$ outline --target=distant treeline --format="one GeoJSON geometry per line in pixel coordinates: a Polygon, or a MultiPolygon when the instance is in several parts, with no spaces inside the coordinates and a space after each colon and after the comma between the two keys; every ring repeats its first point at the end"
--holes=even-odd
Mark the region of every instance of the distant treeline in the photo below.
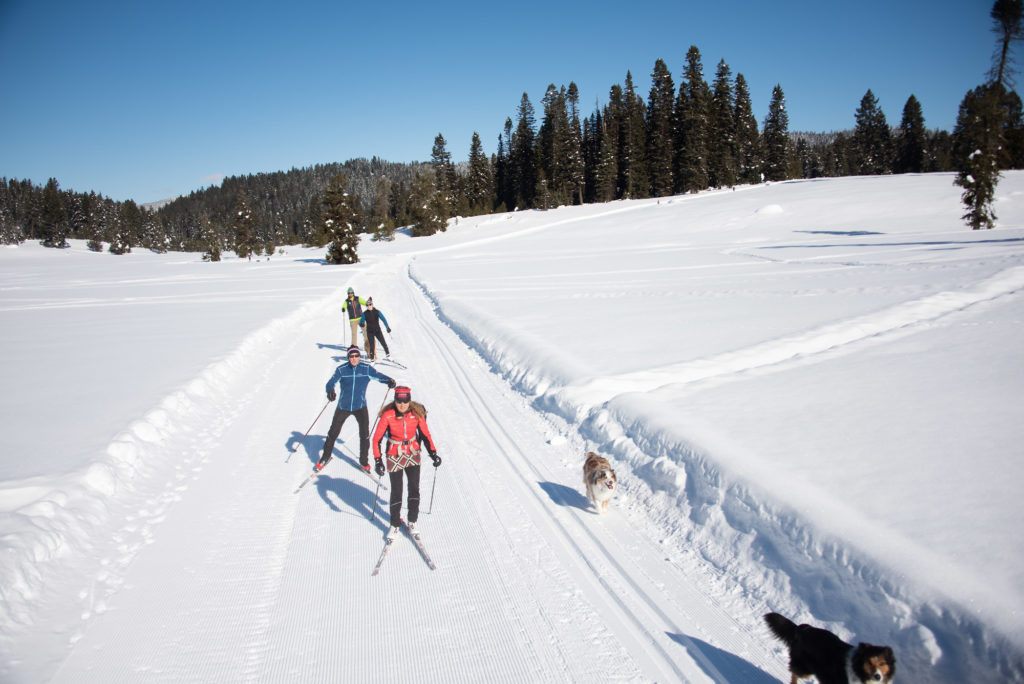
{"type": "MultiPolygon", "coordinates": [[[[443,231],[447,218],[521,209],[539,209],[628,198],[661,197],[713,188],[788,179],[958,170],[956,134],[927,128],[920,103],[910,94],[898,125],[890,125],[875,95],[868,89],[854,112],[855,128],[840,132],[816,133],[789,132],[784,92],[778,84],[773,89],[768,111],[760,127],[752,111],[747,81],[720,60],[711,83],[706,82],[699,49],[690,47],[678,87],[663,59],[655,62],[646,99],[638,92],[628,71],[624,83],[611,86],[607,104],[581,119],[578,86],[548,87],[541,103],[540,122],[526,93],[522,95],[515,118],[507,117],[494,154],[487,155],[477,132],[473,134],[468,161],[453,164],[443,134],[436,135],[429,163],[401,163],[360,159],[280,172],[228,177],[221,184],[180,197],[152,211],[131,201],[115,202],[101,195],[61,190],[53,179],[40,188],[27,181],[0,179],[0,241],[8,244],[35,239],[48,246],[64,246],[68,238],[87,239],[92,248],[124,253],[135,246],[155,250],[205,251],[236,248],[240,215],[247,216],[246,241],[269,251],[276,245],[301,243],[321,246],[332,239],[331,221],[324,214],[325,194],[333,179],[342,178],[354,200],[355,230],[387,240],[397,226],[410,226],[414,236],[443,231]]],[[[1019,96],[1012,91],[1001,168],[1024,168],[1024,127],[1019,96]]]]}

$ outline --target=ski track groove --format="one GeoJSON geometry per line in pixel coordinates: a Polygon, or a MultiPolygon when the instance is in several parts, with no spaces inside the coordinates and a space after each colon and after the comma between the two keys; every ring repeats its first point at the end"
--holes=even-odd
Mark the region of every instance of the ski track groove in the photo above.
{"type": "MultiPolygon", "coordinates": [[[[504,428],[501,421],[491,410],[488,402],[475,387],[473,381],[463,369],[434,329],[424,319],[421,307],[415,307],[418,322],[447,368],[452,374],[462,378],[456,385],[468,404],[475,407],[475,416],[484,429],[541,511],[548,507],[535,483],[531,483],[522,470],[523,465],[541,482],[547,479],[519,448],[515,440],[504,428]]],[[[686,674],[661,643],[662,639],[653,635],[642,618],[625,601],[600,568],[591,559],[591,554],[585,552],[576,538],[556,516],[543,516],[561,540],[574,551],[579,562],[585,565],[587,571],[603,590],[603,594],[613,600],[621,614],[648,638],[647,648],[655,653],[671,673],[673,679],[684,680],[693,675],[692,670],[686,674]]],[[[719,682],[727,682],[725,678],[652,598],[626,570],[593,531],[575,516],[576,528],[588,537],[594,548],[614,570],[618,578],[632,595],[640,599],[661,621],[663,625],[672,629],[686,640],[688,655],[698,664],[704,674],[719,682]]],[[[410,287],[417,287],[410,277],[410,287]]],[[[425,305],[427,298],[421,294],[425,305]]]]}

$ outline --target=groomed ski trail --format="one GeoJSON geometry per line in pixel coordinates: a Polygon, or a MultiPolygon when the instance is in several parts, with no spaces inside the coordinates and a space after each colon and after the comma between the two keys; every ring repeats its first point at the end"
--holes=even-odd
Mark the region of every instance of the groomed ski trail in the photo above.
{"type": "MultiPolygon", "coordinates": [[[[444,464],[435,471],[428,463],[422,468],[420,530],[438,569],[431,572],[410,540],[400,536],[377,577],[370,576],[386,532],[387,490],[382,485],[373,521],[374,483],[337,459],[296,495],[293,489],[320,455],[332,410],[327,411],[295,454],[288,453],[323,403],[323,383],[343,357],[340,287],[335,306],[308,307],[306,319],[269,334],[270,361],[238,369],[216,431],[199,430],[210,415],[187,415],[189,439],[170,439],[151,448],[148,458],[188,461],[183,449],[197,448],[201,432],[203,459],[126,567],[99,570],[113,588],[100,611],[92,611],[74,631],[71,650],[55,668],[54,682],[109,681],[380,681],[607,681],[770,682],[784,667],[764,633],[747,629],[729,613],[744,609],[742,598],[706,592],[701,569],[667,562],[646,522],[633,517],[625,497],[603,518],[591,511],[581,488],[582,444],[568,431],[551,423],[504,383],[435,316],[426,297],[407,275],[408,257],[391,257],[357,274],[349,282],[381,303],[395,331],[388,342],[410,370],[380,369],[413,389],[414,399],[425,403],[444,464]]],[[[336,449],[353,459],[358,452],[355,421],[346,422],[336,449]]],[[[368,394],[372,424],[386,390],[374,382],[368,394]]]]}

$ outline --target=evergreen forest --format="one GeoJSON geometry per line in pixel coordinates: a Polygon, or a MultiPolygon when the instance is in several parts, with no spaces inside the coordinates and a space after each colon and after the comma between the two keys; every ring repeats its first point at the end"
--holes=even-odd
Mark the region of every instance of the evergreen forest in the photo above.
{"type": "MultiPolygon", "coordinates": [[[[225,178],[222,183],[154,206],[140,206],[132,201],[116,202],[97,193],[61,189],[54,178],[41,187],[27,180],[0,178],[0,242],[10,245],[33,239],[48,247],[65,247],[68,239],[86,239],[91,250],[124,253],[134,249],[203,252],[206,259],[219,261],[221,250],[233,250],[241,257],[272,254],[279,245],[331,245],[328,262],[353,263],[359,232],[390,240],[398,227],[406,227],[414,237],[442,231],[451,217],[698,192],[706,189],[802,178],[957,171],[966,167],[976,146],[964,108],[988,92],[982,88],[967,94],[956,131],[928,129],[921,103],[911,94],[892,124],[870,89],[855,106],[853,129],[823,133],[789,131],[785,96],[781,84],[773,87],[767,113],[759,124],[752,109],[748,82],[722,59],[707,76],[698,48],[689,48],[677,83],[666,62],[656,59],[647,86],[638,85],[628,71],[623,83],[611,86],[606,103],[587,115],[581,113],[577,84],[549,85],[537,109],[524,92],[513,115],[506,119],[489,156],[477,132],[472,137],[468,160],[453,163],[443,133],[435,136],[430,161],[405,163],[359,159],[292,170],[225,178]]],[[[998,109],[999,150],[993,169],[1024,169],[1024,123],[1021,100],[1015,91],[1001,87],[992,107],[998,109]]]]}

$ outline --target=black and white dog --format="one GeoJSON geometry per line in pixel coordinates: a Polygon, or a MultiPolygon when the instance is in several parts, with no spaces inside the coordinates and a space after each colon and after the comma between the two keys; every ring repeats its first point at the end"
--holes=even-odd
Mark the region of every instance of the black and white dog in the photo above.
{"type": "Polygon", "coordinates": [[[814,676],[819,684],[892,684],[895,672],[895,658],[892,648],[885,646],[876,646],[861,642],[856,647],[845,642],[829,631],[806,624],[797,625],[787,618],[777,613],[769,613],[764,616],[764,620],[775,636],[788,646],[790,660],[791,684],[797,684],[799,679],[814,676]]]}

